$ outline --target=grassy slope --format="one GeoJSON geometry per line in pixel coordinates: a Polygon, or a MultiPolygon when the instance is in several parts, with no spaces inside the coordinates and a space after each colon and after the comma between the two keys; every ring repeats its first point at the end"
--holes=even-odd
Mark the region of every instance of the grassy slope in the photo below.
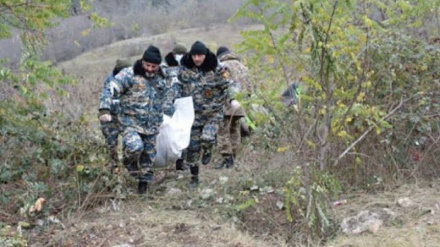
{"type": "MultiPolygon", "coordinates": [[[[185,186],[189,179],[188,174],[180,175],[181,179],[175,177],[157,185],[149,192],[153,197],[146,201],[132,198],[120,202],[119,210],[113,211],[111,204],[99,206],[92,212],[80,212],[65,219],[71,226],[55,235],[55,239],[63,240],[81,241],[88,246],[112,246],[120,244],[128,244],[132,246],[286,246],[272,234],[262,234],[265,238],[257,238],[236,229],[237,225],[231,219],[226,222],[217,213],[217,208],[225,206],[215,200],[221,197],[225,197],[227,189],[220,182],[220,177],[228,177],[230,186],[239,184],[252,176],[274,176],[274,182],[279,174],[288,175],[282,166],[273,166],[290,157],[278,157],[274,160],[268,159],[253,152],[250,147],[244,147],[243,154],[238,160],[238,167],[229,171],[216,171],[211,166],[201,167],[201,175],[202,187],[195,191],[188,191],[185,186]],[[200,200],[202,192],[206,188],[214,190],[214,196],[209,199],[200,200]],[[171,196],[168,192],[170,188],[180,189],[181,193],[171,196]],[[272,174],[268,175],[270,169],[272,174]]],[[[440,229],[438,212],[439,184],[434,184],[429,187],[415,186],[411,187],[407,186],[393,191],[374,195],[366,194],[344,195],[348,200],[347,204],[334,208],[338,220],[356,214],[362,210],[380,209],[386,207],[394,211],[396,215],[392,221],[387,222],[374,234],[364,234],[360,236],[340,236],[327,245],[332,246],[438,246],[440,229]],[[396,199],[407,196],[415,202],[414,207],[404,208],[396,207],[396,199]]],[[[92,113],[96,108],[103,79],[113,66],[116,59],[130,54],[133,61],[138,58],[150,43],[160,47],[164,56],[172,47],[174,42],[181,42],[189,46],[196,40],[204,41],[213,51],[220,45],[230,46],[240,41],[239,29],[228,26],[218,26],[213,28],[187,30],[151,37],[145,37],[119,42],[82,55],[59,65],[66,73],[76,76],[80,82],[78,86],[88,100],[81,104],[92,113]]],[[[277,187],[276,183],[267,185],[274,186],[275,190],[282,190],[282,186],[277,187]]],[[[175,175],[171,170],[169,174],[175,175]]],[[[282,217],[283,213],[278,212],[282,217]]]]}

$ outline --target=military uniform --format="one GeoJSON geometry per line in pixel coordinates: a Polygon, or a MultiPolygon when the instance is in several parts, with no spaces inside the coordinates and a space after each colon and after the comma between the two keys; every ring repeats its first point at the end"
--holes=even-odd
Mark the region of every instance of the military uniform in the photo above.
{"type": "Polygon", "coordinates": [[[186,160],[190,166],[190,170],[192,175],[191,186],[196,186],[198,183],[199,168],[198,164],[201,156],[201,151],[203,150],[202,164],[209,163],[212,148],[216,141],[216,136],[219,125],[223,118],[223,106],[227,95],[230,82],[226,78],[223,70],[218,65],[216,56],[211,52],[200,42],[196,42],[192,47],[190,53],[186,54],[181,60],[182,66],[178,76],[180,86],[177,97],[183,97],[192,96],[195,113],[195,119],[191,131],[190,143],[187,149],[187,155],[186,160]],[[192,58],[192,54],[202,54],[206,56],[202,65],[196,66],[192,58]]]}
{"type": "Polygon", "coordinates": [[[156,153],[155,141],[159,131],[159,127],[163,120],[163,113],[170,114],[173,112],[171,99],[174,95],[166,85],[167,83],[166,76],[161,69],[152,76],[146,76],[142,63],[148,59],[147,52],[151,57],[151,52],[158,56],[153,56],[155,63],[160,55],[157,48],[153,49],[151,45],[144,54],[143,59],[137,61],[132,68],[125,69],[120,72],[111,83],[110,91],[106,91],[106,97],[101,102],[100,112],[102,113],[111,108],[109,104],[114,95],[120,95],[120,111],[118,115],[123,142],[124,160],[124,164],[128,170],[133,176],[137,176],[139,180],[139,193],[145,193],[146,189],[146,183],[152,180],[153,176],[153,163],[155,159],[156,153]]]}
{"type": "MultiPolygon", "coordinates": [[[[171,90],[176,93],[173,98],[179,97],[177,93],[180,87],[179,84],[178,75],[180,71],[180,61],[183,56],[188,52],[186,48],[183,44],[177,43],[174,47],[172,51],[167,54],[164,58],[165,62],[163,63],[162,68],[166,71],[168,84],[166,85],[173,89],[171,90]]],[[[176,170],[183,170],[187,167],[184,163],[184,159],[186,158],[186,149],[182,151],[182,156],[176,162],[176,170]]]]}
{"type": "MultiPolygon", "coordinates": [[[[241,120],[245,115],[244,109],[238,105],[233,107],[231,104],[234,98],[228,98],[225,103],[224,108],[224,114],[225,116],[219,129],[218,138],[218,144],[221,155],[222,153],[223,159],[217,167],[218,169],[231,167],[234,163],[234,159],[241,142],[240,128],[241,126],[241,120]]],[[[233,81],[231,87],[233,94],[241,92],[243,87],[250,93],[250,82],[248,70],[239,60],[238,56],[225,47],[220,47],[217,52],[218,58],[222,65],[227,68],[231,81],[233,81]]]]}
{"type": "MultiPolygon", "coordinates": [[[[106,143],[109,148],[110,152],[110,158],[114,163],[111,169],[112,169],[117,165],[118,159],[118,152],[117,154],[118,147],[119,125],[117,118],[120,109],[119,104],[119,97],[115,96],[110,103],[110,112],[112,120],[108,122],[101,122],[101,130],[105,138],[106,143]]],[[[103,91],[101,95],[100,102],[102,101],[105,96],[105,91],[109,91],[111,86],[111,82],[120,71],[125,68],[131,66],[130,61],[126,60],[122,60],[118,59],[112,73],[108,75],[104,81],[103,91]]]]}

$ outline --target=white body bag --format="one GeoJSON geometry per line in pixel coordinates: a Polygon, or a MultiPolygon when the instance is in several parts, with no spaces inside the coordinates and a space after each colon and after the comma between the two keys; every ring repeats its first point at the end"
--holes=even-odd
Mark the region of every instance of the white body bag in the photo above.
{"type": "Polygon", "coordinates": [[[161,124],[158,135],[156,139],[156,157],[154,163],[154,167],[165,167],[175,163],[178,158],[180,158],[183,150],[188,147],[190,140],[191,128],[195,118],[192,97],[177,98],[174,104],[175,110],[173,116],[171,117],[164,115],[163,123],[161,124]]]}

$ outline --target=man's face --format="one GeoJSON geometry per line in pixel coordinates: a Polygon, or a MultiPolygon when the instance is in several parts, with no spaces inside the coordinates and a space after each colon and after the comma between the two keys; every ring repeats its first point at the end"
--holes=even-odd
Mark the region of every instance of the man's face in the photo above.
{"type": "Polygon", "coordinates": [[[195,65],[198,67],[202,65],[206,57],[206,55],[202,54],[193,54],[192,57],[192,59],[195,65]]]}
{"type": "Polygon", "coordinates": [[[154,77],[154,76],[157,72],[159,68],[159,64],[149,63],[151,62],[142,61],[142,66],[144,70],[147,77],[154,77]]]}

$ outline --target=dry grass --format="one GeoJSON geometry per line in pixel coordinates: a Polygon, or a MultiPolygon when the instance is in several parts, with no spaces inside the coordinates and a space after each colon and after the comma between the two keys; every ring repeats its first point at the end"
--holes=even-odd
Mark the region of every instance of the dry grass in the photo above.
{"type": "MultiPolygon", "coordinates": [[[[231,246],[237,247],[280,246],[288,246],[273,229],[268,229],[266,225],[261,225],[259,230],[260,236],[253,235],[254,231],[247,232],[243,231],[242,222],[234,217],[224,215],[221,209],[230,206],[230,203],[221,203],[216,200],[229,194],[235,198],[242,188],[236,187],[240,178],[245,177],[245,169],[236,169],[217,171],[211,166],[201,166],[201,186],[194,190],[187,189],[187,185],[190,179],[188,172],[177,173],[170,168],[156,171],[156,176],[161,178],[151,186],[147,198],[141,198],[131,195],[122,200],[108,200],[105,205],[96,206],[92,211],[83,211],[64,217],[66,228],[51,235],[51,244],[55,245],[80,246],[114,246],[126,244],[130,246],[231,246]],[[210,198],[202,198],[205,189],[212,189],[213,193],[210,198]],[[224,184],[220,183],[221,177],[229,177],[228,183],[224,184]],[[172,195],[168,192],[171,188],[181,192],[172,195]]],[[[129,179],[125,185],[135,187],[135,183],[129,179]]],[[[245,164],[241,162],[240,167],[245,168],[245,164]]],[[[279,214],[284,215],[283,211],[278,210],[279,214]]]]}
{"type": "Polygon", "coordinates": [[[437,246],[440,241],[440,196],[440,183],[425,185],[405,185],[395,190],[374,194],[361,193],[354,195],[349,195],[347,204],[336,208],[335,211],[341,221],[343,217],[352,216],[362,210],[367,210],[376,211],[387,208],[395,213],[375,234],[371,233],[355,236],[340,235],[328,245],[333,247],[354,246],[358,247],[377,246],[389,247],[390,246],[408,247],[413,246],[437,246]],[[407,197],[414,202],[413,206],[404,208],[397,205],[397,199],[407,197]]]}
{"type": "Polygon", "coordinates": [[[64,240],[70,239],[76,241],[84,241],[84,246],[113,246],[127,244],[131,246],[244,246],[275,246],[275,243],[260,241],[248,235],[237,230],[234,224],[225,223],[220,224],[208,214],[195,211],[180,211],[163,209],[150,206],[148,201],[138,200],[133,200],[128,203],[124,203],[121,207],[121,211],[114,212],[110,210],[108,206],[104,206],[96,209],[93,214],[87,216],[77,220],[74,224],[57,236],[63,236],[64,240]]]}

